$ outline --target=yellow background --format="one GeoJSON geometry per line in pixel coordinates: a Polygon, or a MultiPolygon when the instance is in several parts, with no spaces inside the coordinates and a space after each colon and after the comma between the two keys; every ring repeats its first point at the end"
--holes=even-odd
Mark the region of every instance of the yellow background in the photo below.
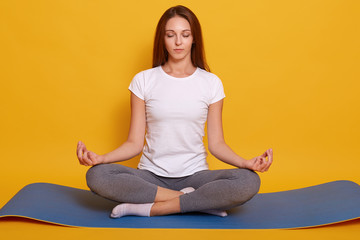
{"type": "MultiPolygon", "coordinates": [[[[4,205],[22,187],[33,182],[47,182],[86,189],[84,175],[88,168],[78,165],[75,153],[77,140],[82,140],[92,150],[100,154],[105,153],[119,146],[127,137],[130,113],[128,84],[137,72],[151,67],[154,30],[162,13],[171,6],[182,4],[193,10],[202,24],[206,54],[211,70],[223,80],[226,96],[223,117],[225,136],[228,144],[242,157],[251,158],[261,154],[270,147],[274,149],[274,162],[269,172],[261,175],[262,185],[260,192],[272,192],[304,187],[341,179],[350,180],[359,183],[360,89],[360,30],[360,1],[340,0],[336,1],[318,0],[292,1],[283,0],[265,1],[234,0],[160,1],[70,0],[34,1],[4,0],[0,2],[0,103],[1,189],[0,206],[4,205]]],[[[1,235],[34,239],[38,237],[96,239],[101,237],[129,239],[170,237],[175,239],[216,238],[310,238],[346,239],[360,233],[360,220],[328,227],[300,230],[146,230],[114,229],[110,230],[66,228],[26,221],[1,219],[0,226],[1,235]]],[[[230,167],[209,156],[209,165],[213,169],[230,167]]],[[[124,164],[136,167],[138,157],[124,164]]]]}

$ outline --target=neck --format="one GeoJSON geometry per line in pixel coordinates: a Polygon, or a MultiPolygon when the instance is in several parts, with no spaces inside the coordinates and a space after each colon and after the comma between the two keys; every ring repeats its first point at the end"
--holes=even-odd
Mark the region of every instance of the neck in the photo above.
{"type": "Polygon", "coordinates": [[[192,63],[191,61],[178,61],[171,59],[169,59],[162,67],[165,72],[175,77],[184,77],[192,75],[196,69],[196,68],[192,63]]]}

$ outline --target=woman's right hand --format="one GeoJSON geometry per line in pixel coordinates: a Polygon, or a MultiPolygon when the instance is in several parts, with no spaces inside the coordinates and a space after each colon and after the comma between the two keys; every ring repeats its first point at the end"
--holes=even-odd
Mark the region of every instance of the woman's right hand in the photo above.
{"type": "Polygon", "coordinates": [[[83,142],[79,141],[77,147],[77,156],[80,164],[83,165],[88,166],[92,166],[106,162],[105,161],[105,157],[102,155],[97,155],[96,153],[87,150],[85,145],[83,142]]]}

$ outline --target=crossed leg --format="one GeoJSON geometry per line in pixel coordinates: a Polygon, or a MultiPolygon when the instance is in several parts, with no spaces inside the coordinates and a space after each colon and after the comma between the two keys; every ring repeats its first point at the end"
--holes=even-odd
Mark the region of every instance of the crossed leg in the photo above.
{"type": "MultiPolygon", "coordinates": [[[[171,214],[183,212],[200,211],[207,211],[215,209],[225,209],[240,205],[254,196],[258,191],[260,182],[256,173],[245,169],[240,169],[208,171],[202,171],[191,176],[183,178],[181,182],[183,187],[194,186],[197,190],[186,194],[181,191],[177,190],[181,184],[176,186],[175,190],[169,189],[162,178],[146,171],[129,168],[118,164],[105,164],[96,166],[90,169],[87,174],[87,180],[89,188],[96,193],[104,197],[120,202],[126,202],[114,208],[113,213],[113,217],[119,217],[126,215],[154,216],[171,214]],[[253,187],[246,186],[249,182],[253,187]]],[[[216,215],[224,216],[222,211],[215,211],[216,215]]],[[[214,214],[214,210],[208,213],[214,214]]]]}

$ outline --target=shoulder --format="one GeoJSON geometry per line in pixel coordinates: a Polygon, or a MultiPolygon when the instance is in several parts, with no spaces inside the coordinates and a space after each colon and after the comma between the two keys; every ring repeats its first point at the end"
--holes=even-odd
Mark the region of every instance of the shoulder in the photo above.
{"type": "Polygon", "coordinates": [[[222,82],[218,76],[212,73],[206,71],[202,69],[199,69],[199,75],[202,76],[202,82],[208,86],[209,102],[209,104],[215,103],[225,97],[224,88],[222,82]]]}
{"type": "Polygon", "coordinates": [[[199,75],[210,80],[219,81],[221,81],[219,77],[216,74],[212,73],[200,68],[198,68],[199,75]]]}
{"type": "Polygon", "coordinates": [[[159,68],[161,67],[156,67],[152,68],[141,71],[140,72],[136,74],[134,78],[143,79],[151,77],[151,76],[159,74],[159,68]]]}
{"type": "Polygon", "coordinates": [[[221,80],[216,74],[212,73],[200,68],[198,68],[198,70],[199,76],[211,84],[218,85],[218,84],[222,84],[222,81],[221,80]]]}
{"type": "Polygon", "coordinates": [[[147,69],[137,73],[133,78],[130,84],[129,89],[139,97],[143,100],[146,96],[146,94],[151,86],[152,86],[156,83],[156,79],[158,79],[159,73],[160,72],[158,67],[154,67],[156,68],[147,69]]]}

